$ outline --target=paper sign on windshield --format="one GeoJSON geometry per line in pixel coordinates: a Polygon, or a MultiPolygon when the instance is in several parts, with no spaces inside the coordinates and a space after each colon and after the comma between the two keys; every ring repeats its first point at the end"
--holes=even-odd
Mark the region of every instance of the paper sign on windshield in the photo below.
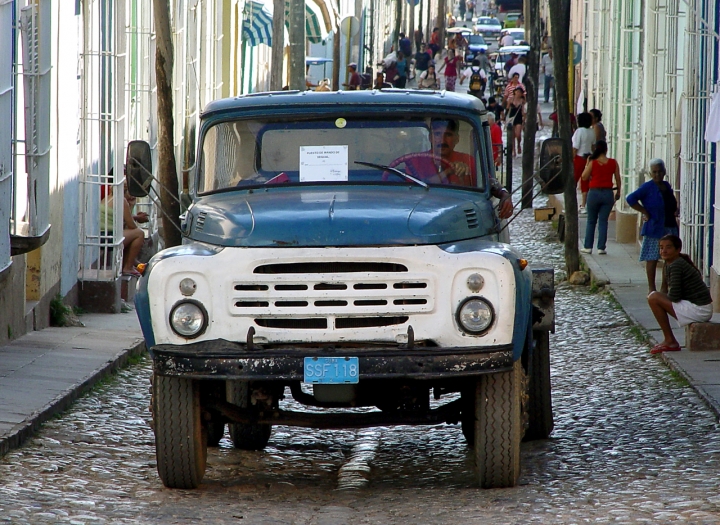
{"type": "Polygon", "coordinates": [[[300,146],[299,173],[299,178],[300,182],[323,182],[348,181],[348,145],[339,145],[337,146],[300,146]]]}

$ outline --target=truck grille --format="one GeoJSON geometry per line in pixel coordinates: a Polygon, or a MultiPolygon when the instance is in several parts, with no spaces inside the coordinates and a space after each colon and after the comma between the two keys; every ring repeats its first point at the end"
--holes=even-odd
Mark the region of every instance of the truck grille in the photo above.
{"type": "Polygon", "coordinates": [[[325,329],[336,330],[388,326],[402,324],[408,321],[409,315],[433,311],[433,280],[431,274],[409,272],[406,266],[392,263],[336,262],[284,263],[270,264],[256,267],[252,275],[234,280],[231,301],[231,310],[234,315],[253,318],[258,327],[293,329],[325,329]]]}

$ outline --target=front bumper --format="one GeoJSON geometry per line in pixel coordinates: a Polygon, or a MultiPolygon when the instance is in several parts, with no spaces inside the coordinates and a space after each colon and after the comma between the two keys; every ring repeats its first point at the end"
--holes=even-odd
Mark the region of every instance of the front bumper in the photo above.
{"type": "Polygon", "coordinates": [[[475,376],[511,370],[513,362],[512,344],[489,347],[440,348],[434,347],[415,347],[411,349],[377,346],[370,347],[324,346],[301,345],[295,346],[286,345],[270,349],[255,346],[252,350],[248,350],[246,345],[220,340],[214,340],[182,345],[157,345],[150,349],[153,360],[154,372],[160,375],[189,377],[199,379],[228,379],[262,381],[304,381],[304,357],[358,357],[360,370],[360,381],[376,379],[443,379],[475,376]]]}

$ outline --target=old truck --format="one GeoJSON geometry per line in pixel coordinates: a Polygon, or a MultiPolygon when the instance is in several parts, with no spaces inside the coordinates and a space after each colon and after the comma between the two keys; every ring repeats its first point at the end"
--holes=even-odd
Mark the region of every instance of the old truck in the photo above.
{"type": "MultiPolygon", "coordinates": [[[[309,428],[355,428],[375,426],[459,424],[476,460],[478,484],[484,487],[514,487],[520,472],[520,440],[547,437],[553,426],[549,370],[549,333],[554,327],[553,270],[532,268],[509,243],[496,198],[508,196],[497,189],[486,110],[477,98],[448,92],[384,90],[325,93],[291,91],[255,94],[211,102],[202,113],[196,164],[191,175],[190,204],[182,219],[183,244],[161,251],[151,260],[137,288],[136,309],[153,363],[151,404],[159,475],[166,487],[196,488],[204,476],[208,446],[217,445],[228,424],[230,439],[238,449],[261,450],[267,445],[274,425],[294,425],[309,428]],[[281,401],[288,395],[304,405],[334,410],[288,411],[281,401]],[[360,413],[342,407],[373,407],[360,413]]],[[[132,143],[126,159],[131,191],[147,192],[150,154],[146,143],[132,143]]]]}

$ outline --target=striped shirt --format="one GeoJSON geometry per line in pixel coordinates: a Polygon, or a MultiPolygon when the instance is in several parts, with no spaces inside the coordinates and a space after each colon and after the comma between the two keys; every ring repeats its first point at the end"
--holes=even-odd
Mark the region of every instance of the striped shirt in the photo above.
{"type": "Polygon", "coordinates": [[[669,287],[668,297],[673,302],[678,302],[681,300],[686,300],[691,302],[696,305],[701,306],[711,304],[712,300],[709,290],[698,271],[688,262],[682,256],[671,263],[665,265],[664,270],[665,277],[669,287]]]}

